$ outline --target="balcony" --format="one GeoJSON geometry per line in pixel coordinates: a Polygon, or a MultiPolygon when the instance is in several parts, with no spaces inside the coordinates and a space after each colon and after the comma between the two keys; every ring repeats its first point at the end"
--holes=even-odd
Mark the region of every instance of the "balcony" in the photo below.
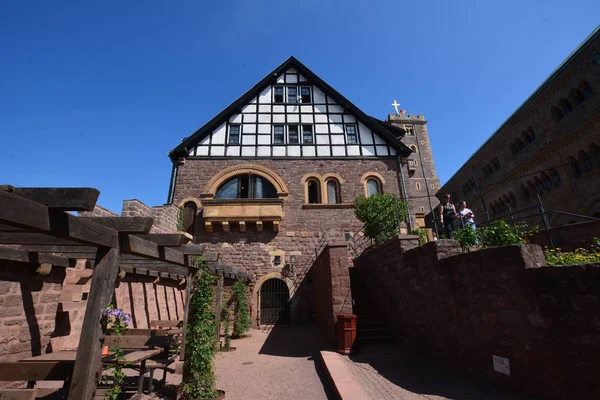
{"type": "Polygon", "coordinates": [[[212,232],[214,224],[221,224],[224,232],[229,232],[231,224],[235,223],[239,224],[240,231],[245,233],[247,223],[255,223],[258,232],[261,232],[263,228],[263,222],[273,222],[273,232],[279,232],[279,222],[282,218],[283,214],[283,199],[279,198],[259,199],[252,199],[241,198],[237,199],[202,199],[203,215],[203,219],[205,223],[205,228],[207,232],[212,232]]]}

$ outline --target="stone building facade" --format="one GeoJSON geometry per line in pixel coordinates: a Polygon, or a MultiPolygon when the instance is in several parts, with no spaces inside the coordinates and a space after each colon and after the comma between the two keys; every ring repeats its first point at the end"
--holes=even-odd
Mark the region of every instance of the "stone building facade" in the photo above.
{"type": "Polygon", "coordinates": [[[439,188],[427,135],[425,118],[421,116],[390,116],[386,122],[368,116],[298,61],[291,57],[214,118],[169,153],[174,165],[168,202],[183,208],[185,229],[194,234],[194,242],[207,245],[207,251],[219,252],[219,262],[253,272],[251,308],[254,324],[269,323],[266,319],[267,309],[286,303],[290,307],[280,311],[293,323],[312,320],[315,312],[311,268],[326,242],[350,241],[362,229],[362,223],[356,219],[352,204],[355,197],[387,192],[409,201],[410,214],[409,227],[424,226],[423,216],[429,209],[427,195],[439,188]],[[268,286],[278,293],[267,292],[268,286]]]}
{"type": "MultiPolygon", "coordinates": [[[[546,209],[563,211],[600,218],[600,95],[600,29],[599,27],[570,55],[473,155],[441,189],[437,194],[451,193],[455,200],[465,199],[478,218],[478,222],[484,222],[487,214],[491,220],[509,217],[509,209],[519,217],[537,213],[537,209],[531,207],[539,204],[537,196],[546,205],[546,209]],[[529,207],[529,211],[518,211],[529,207]]],[[[582,221],[575,217],[552,213],[548,218],[551,227],[582,221]]],[[[530,223],[541,225],[541,217],[533,216],[524,220],[530,223]]]]}

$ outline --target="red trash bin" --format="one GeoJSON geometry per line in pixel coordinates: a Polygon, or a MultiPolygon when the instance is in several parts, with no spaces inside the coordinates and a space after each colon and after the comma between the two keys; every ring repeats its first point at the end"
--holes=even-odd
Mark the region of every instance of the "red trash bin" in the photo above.
{"type": "Polygon", "coordinates": [[[337,349],[338,353],[346,355],[352,354],[355,352],[353,348],[356,337],[356,320],[357,316],[353,314],[341,314],[337,316],[337,349]]]}

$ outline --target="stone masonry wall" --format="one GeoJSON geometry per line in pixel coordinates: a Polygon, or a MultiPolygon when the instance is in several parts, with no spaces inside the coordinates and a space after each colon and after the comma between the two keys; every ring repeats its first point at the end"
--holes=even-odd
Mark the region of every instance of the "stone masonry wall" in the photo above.
{"type": "Polygon", "coordinates": [[[389,319],[397,337],[405,346],[428,354],[475,377],[531,395],[546,398],[592,399],[600,396],[600,269],[600,265],[588,265],[553,267],[545,266],[542,249],[537,245],[505,246],[463,254],[455,241],[443,240],[407,251],[401,240],[395,239],[355,259],[355,267],[365,282],[372,300],[389,319]],[[510,376],[494,371],[492,356],[507,357],[510,367],[510,376]]]}
{"type": "Polygon", "coordinates": [[[337,315],[352,313],[352,296],[350,286],[349,266],[347,244],[344,242],[328,244],[323,250],[315,262],[313,268],[313,274],[315,303],[319,305],[315,310],[315,322],[323,338],[333,347],[336,343],[335,328],[337,321],[337,315]]]}
{"type": "MultiPolygon", "coordinates": [[[[572,251],[578,248],[582,248],[589,249],[593,243],[591,238],[596,237],[600,238],[600,221],[589,221],[559,226],[550,228],[550,233],[552,237],[554,245],[564,251],[572,251]]],[[[550,245],[546,231],[542,228],[529,239],[530,243],[537,244],[543,247],[550,245]]]]}
{"type": "Polygon", "coordinates": [[[55,319],[65,272],[65,268],[53,267],[49,275],[44,276],[36,274],[37,266],[11,263],[6,261],[0,261],[0,331],[0,356],[3,361],[12,361],[45,353],[51,351],[50,338],[55,330],[55,319]]]}
{"type": "MultiPolygon", "coordinates": [[[[283,279],[282,273],[292,254],[296,259],[296,276],[288,277],[291,281],[303,283],[305,287],[298,291],[293,288],[291,292],[296,293],[290,312],[294,313],[293,307],[303,310],[295,314],[299,323],[309,321],[313,306],[311,283],[301,277],[301,271],[307,272],[323,242],[323,235],[326,234],[328,242],[345,240],[345,234],[353,235],[361,229],[362,223],[356,219],[353,208],[331,208],[326,205],[318,208],[304,208],[305,198],[302,179],[306,174],[315,173],[322,176],[329,173],[337,173],[343,180],[341,187],[341,199],[343,203],[350,204],[357,195],[364,195],[364,187],[359,180],[366,172],[375,172],[384,177],[383,192],[400,196],[396,159],[380,159],[376,160],[252,160],[251,162],[271,169],[285,181],[290,193],[283,206],[283,216],[278,234],[272,231],[272,226],[265,224],[263,232],[257,232],[254,224],[248,224],[247,232],[240,232],[236,224],[232,224],[230,232],[224,232],[217,225],[212,233],[205,231],[201,212],[197,217],[193,242],[206,244],[206,251],[219,252],[219,263],[233,266],[254,273],[254,281],[273,272],[283,279]],[[272,261],[275,254],[282,257],[282,265],[274,266],[272,261]]],[[[179,167],[173,203],[178,204],[187,197],[199,199],[210,179],[223,169],[242,163],[247,164],[249,160],[210,160],[189,159],[179,167]]],[[[250,300],[251,307],[257,308],[257,296],[250,300]]]]}
{"type": "Polygon", "coordinates": [[[137,199],[123,201],[123,206],[121,216],[126,217],[154,217],[154,222],[150,232],[151,233],[172,233],[177,231],[177,223],[179,211],[178,207],[172,204],[166,204],[162,206],[158,206],[150,207],[138,200],[137,199]]]}

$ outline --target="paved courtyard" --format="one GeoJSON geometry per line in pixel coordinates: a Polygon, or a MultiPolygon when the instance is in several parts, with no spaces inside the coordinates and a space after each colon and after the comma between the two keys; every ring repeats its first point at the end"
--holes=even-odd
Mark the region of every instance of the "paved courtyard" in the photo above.
{"type": "Polygon", "coordinates": [[[301,326],[292,328],[286,327],[274,327],[271,331],[251,329],[250,337],[232,341],[232,346],[237,347],[235,351],[217,354],[216,362],[217,372],[217,388],[225,390],[227,399],[254,400],[308,400],[335,399],[326,390],[321,378],[326,381],[318,356],[320,350],[324,348],[320,337],[314,327],[301,326]]]}

